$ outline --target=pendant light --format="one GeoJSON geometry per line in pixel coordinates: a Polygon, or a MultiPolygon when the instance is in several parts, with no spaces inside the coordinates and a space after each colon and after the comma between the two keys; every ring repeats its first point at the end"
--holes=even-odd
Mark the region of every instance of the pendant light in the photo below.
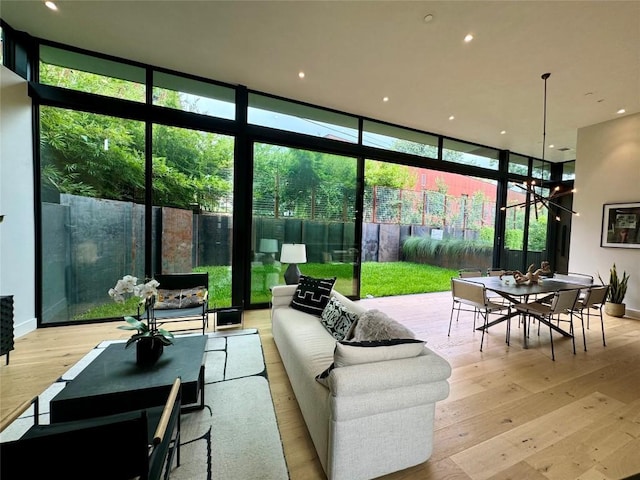
{"type": "MultiPolygon", "coordinates": [[[[526,187],[519,184],[515,185],[527,193],[525,201],[517,204],[501,207],[501,210],[504,211],[509,208],[518,207],[527,207],[533,204],[536,221],[538,218],[538,204],[545,207],[552,214],[551,206],[575,215],[579,215],[578,213],[555,202],[554,200],[564,196],[575,192],[575,188],[564,192],[560,192],[560,187],[556,186],[552,191],[550,195],[546,197],[542,196],[542,189],[540,186],[540,193],[536,192],[535,188],[536,184],[535,179],[530,182],[525,182],[526,187]]],[[[546,139],[547,105],[547,81],[551,74],[545,72],[541,77],[544,81],[543,127],[542,155],[541,160],[545,161],[546,139]]],[[[556,221],[560,221],[559,211],[555,217],[556,221]]]]}

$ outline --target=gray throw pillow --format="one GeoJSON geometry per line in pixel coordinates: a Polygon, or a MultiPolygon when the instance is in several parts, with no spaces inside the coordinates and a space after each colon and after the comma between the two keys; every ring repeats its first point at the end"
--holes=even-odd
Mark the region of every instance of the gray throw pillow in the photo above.
{"type": "Polygon", "coordinates": [[[380,340],[403,339],[414,339],[415,335],[412,331],[391,318],[383,312],[373,309],[360,314],[351,334],[347,339],[354,342],[380,340]]]}

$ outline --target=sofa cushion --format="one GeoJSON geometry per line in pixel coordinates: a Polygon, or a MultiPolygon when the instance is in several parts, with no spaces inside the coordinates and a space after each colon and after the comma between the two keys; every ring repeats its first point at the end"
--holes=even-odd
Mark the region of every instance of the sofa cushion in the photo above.
{"type": "Polygon", "coordinates": [[[384,313],[376,309],[372,309],[360,314],[351,334],[347,339],[355,342],[363,341],[399,339],[411,339],[415,338],[415,334],[410,330],[384,313]]]}
{"type": "Polygon", "coordinates": [[[204,299],[206,292],[206,288],[202,286],[185,289],[177,289],[173,290],[165,289],[158,289],[158,291],[154,308],[159,310],[164,309],[168,309],[189,308],[202,305],[204,303],[204,299]]]}
{"type": "Polygon", "coordinates": [[[359,316],[355,313],[350,311],[333,295],[332,295],[321,315],[321,323],[334,338],[339,341],[344,339],[351,330],[354,323],[359,316]]]}
{"type": "Polygon", "coordinates": [[[413,339],[392,339],[388,340],[382,340],[355,342],[341,341],[336,343],[333,362],[326,370],[316,376],[316,380],[327,387],[327,378],[333,369],[353,365],[415,357],[421,354],[424,350],[425,342],[421,340],[413,339]]]}
{"type": "Polygon", "coordinates": [[[294,309],[320,317],[329,300],[331,291],[335,282],[336,278],[317,278],[301,275],[299,281],[298,285],[292,299],[290,306],[294,309]]]}

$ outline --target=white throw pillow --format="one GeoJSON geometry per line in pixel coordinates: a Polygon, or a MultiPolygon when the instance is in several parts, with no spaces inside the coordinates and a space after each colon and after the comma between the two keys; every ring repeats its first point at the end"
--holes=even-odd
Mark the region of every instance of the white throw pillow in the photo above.
{"type": "Polygon", "coordinates": [[[334,361],[328,368],[315,377],[318,382],[327,387],[328,387],[328,377],[333,369],[352,365],[415,357],[421,354],[424,350],[425,342],[421,340],[411,339],[392,339],[388,340],[353,342],[349,342],[345,341],[337,342],[334,351],[334,361]]]}
{"type": "Polygon", "coordinates": [[[410,339],[394,339],[392,340],[354,342],[337,342],[334,352],[334,363],[336,367],[342,367],[352,365],[414,357],[419,355],[424,349],[425,342],[420,340],[410,339]]]}

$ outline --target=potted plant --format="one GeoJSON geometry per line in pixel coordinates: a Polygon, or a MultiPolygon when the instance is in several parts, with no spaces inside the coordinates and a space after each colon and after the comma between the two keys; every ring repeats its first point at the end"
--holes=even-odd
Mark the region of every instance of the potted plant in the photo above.
{"type": "Polygon", "coordinates": [[[158,327],[153,311],[153,307],[159,284],[155,279],[137,286],[137,278],[126,274],[108,293],[116,302],[121,303],[129,296],[135,296],[141,298],[139,306],[144,308],[146,315],[146,321],[130,316],[124,316],[127,325],[118,326],[119,329],[137,331],[128,340],[125,346],[127,348],[136,343],[136,360],[139,365],[145,366],[152,365],[162,354],[164,347],[172,344],[173,333],[158,327]]]}
{"type": "MultiPolygon", "coordinates": [[[[629,275],[624,271],[621,279],[619,278],[615,264],[615,262],[610,270],[609,288],[605,305],[605,313],[611,316],[617,317],[621,317],[625,315],[626,308],[623,302],[626,294],[629,275]]],[[[604,282],[598,273],[599,280],[604,284],[604,282]]]]}

